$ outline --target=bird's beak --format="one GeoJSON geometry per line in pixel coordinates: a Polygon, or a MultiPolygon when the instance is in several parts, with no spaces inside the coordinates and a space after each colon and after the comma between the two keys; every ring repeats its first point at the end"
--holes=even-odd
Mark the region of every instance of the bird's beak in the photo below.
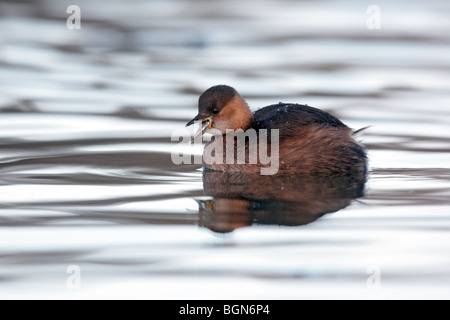
{"type": "Polygon", "coordinates": [[[202,135],[208,131],[210,128],[211,130],[212,122],[212,117],[205,117],[201,115],[197,115],[196,117],[187,123],[186,127],[187,127],[197,122],[201,124],[200,125],[197,131],[194,135],[194,139],[202,135]]]}

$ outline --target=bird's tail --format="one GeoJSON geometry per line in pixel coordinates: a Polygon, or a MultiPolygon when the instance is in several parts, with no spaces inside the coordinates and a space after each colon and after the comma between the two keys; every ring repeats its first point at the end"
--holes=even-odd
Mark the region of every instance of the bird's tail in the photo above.
{"type": "Polygon", "coordinates": [[[373,126],[367,126],[365,127],[364,127],[353,132],[354,137],[355,136],[358,135],[362,132],[372,127],[373,126]]]}

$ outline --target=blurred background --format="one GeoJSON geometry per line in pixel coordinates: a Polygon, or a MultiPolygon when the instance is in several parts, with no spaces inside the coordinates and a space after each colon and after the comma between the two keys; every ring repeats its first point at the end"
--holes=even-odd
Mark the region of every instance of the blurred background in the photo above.
{"type": "MultiPolygon", "coordinates": [[[[0,298],[219,298],[223,299],[378,298],[449,298],[450,158],[450,1],[322,1],[116,0],[104,1],[70,0],[0,0],[0,298]],[[227,235],[218,235],[199,212],[199,199],[207,200],[199,165],[174,166],[169,155],[178,149],[169,137],[196,114],[198,95],[215,84],[233,85],[248,101],[252,110],[281,101],[308,104],[331,112],[355,129],[371,125],[362,138],[369,149],[371,170],[364,197],[317,222],[298,227],[267,225],[255,219],[227,235]],[[81,269],[81,288],[69,286],[71,264],[81,269]],[[79,30],[76,26],[71,5],[80,8],[79,30]],[[373,269],[381,278],[372,283],[373,269]]],[[[202,149],[188,150],[199,155],[202,149]]]]}

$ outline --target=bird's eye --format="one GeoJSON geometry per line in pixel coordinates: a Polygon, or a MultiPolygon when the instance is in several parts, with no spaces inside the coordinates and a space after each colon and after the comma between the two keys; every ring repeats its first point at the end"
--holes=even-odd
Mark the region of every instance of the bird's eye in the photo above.
{"type": "Polygon", "coordinates": [[[218,108],[214,108],[213,110],[213,114],[215,115],[219,113],[220,110],[218,108]]]}

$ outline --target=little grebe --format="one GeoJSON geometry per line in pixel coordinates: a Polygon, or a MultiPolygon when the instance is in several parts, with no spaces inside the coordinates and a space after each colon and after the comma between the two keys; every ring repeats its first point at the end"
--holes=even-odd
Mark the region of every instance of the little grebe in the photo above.
{"type": "MultiPolygon", "coordinates": [[[[257,134],[257,141],[245,141],[246,160],[249,160],[249,153],[254,152],[251,144],[260,144],[260,132],[269,133],[278,128],[278,164],[277,173],[311,173],[315,174],[320,173],[359,173],[367,171],[367,157],[365,149],[354,137],[355,133],[338,119],[327,112],[305,105],[280,103],[262,108],[252,114],[246,102],[234,88],[220,84],[209,89],[200,96],[198,108],[200,113],[186,125],[189,126],[198,121],[202,125],[197,135],[201,135],[212,128],[216,135],[215,139],[222,137],[224,146],[223,161],[205,161],[206,154],[204,153],[204,167],[215,171],[257,173],[263,167],[269,166],[258,159],[256,163],[238,162],[230,163],[226,157],[225,142],[227,135],[231,130],[235,131],[240,129],[246,132],[252,128],[257,134]]],[[[237,153],[232,150],[236,161],[237,153]]],[[[270,141],[270,133],[269,138],[262,141],[270,141]]]]}

